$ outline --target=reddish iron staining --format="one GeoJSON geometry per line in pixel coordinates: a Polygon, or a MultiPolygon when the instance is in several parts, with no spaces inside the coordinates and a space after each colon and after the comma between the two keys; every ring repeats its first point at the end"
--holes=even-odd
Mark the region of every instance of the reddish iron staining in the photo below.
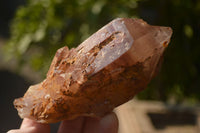
{"type": "Polygon", "coordinates": [[[30,87],[23,97],[15,100],[14,104],[21,118],[25,118],[26,117],[42,123],[53,123],[67,119],[68,120],[73,119],[79,116],[85,116],[100,117],[111,111],[116,107],[126,102],[132,98],[139,92],[145,88],[155,74],[159,63],[160,58],[168,44],[172,31],[170,28],[149,25],[142,20],[124,18],[120,18],[112,21],[82,43],[78,48],[69,50],[67,47],[60,48],[57,52],[48,71],[46,79],[42,82],[36,85],[30,87]]]}
{"type": "Polygon", "coordinates": [[[166,40],[163,44],[163,47],[167,47],[168,46],[168,42],[166,40]]]}

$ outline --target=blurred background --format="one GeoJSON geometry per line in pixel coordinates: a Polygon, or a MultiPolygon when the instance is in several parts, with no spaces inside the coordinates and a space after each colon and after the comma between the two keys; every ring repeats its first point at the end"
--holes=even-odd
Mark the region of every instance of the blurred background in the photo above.
{"type": "Polygon", "coordinates": [[[40,82],[44,78],[53,57],[57,49],[66,45],[71,48],[78,45],[93,33],[113,19],[118,17],[141,18],[153,25],[170,26],[173,30],[173,36],[164,57],[162,68],[156,78],[151,82],[146,90],[137,95],[135,99],[127,104],[120,107],[116,111],[120,119],[120,132],[126,133],[131,132],[139,133],[148,132],[176,132],[183,130],[182,132],[198,132],[200,127],[199,119],[200,91],[200,0],[107,0],[14,0],[1,0],[0,3],[0,92],[0,132],[6,132],[7,130],[19,127],[21,120],[18,116],[16,111],[13,106],[13,99],[23,96],[29,85],[40,82]],[[138,119],[133,114],[138,112],[143,113],[138,119]],[[126,127],[122,125],[128,121],[130,125],[126,127]],[[134,117],[127,117],[125,120],[125,114],[129,114],[134,117]],[[138,105],[138,109],[133,105],[138,105]]]}

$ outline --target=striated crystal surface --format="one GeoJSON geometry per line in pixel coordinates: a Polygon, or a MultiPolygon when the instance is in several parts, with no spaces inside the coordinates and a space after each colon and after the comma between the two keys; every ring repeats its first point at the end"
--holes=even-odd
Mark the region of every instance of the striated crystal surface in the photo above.
{"type": "Polygon", "coordinates": [[[60,48],[56,53],[48,72],[45,80],[36,85],[30,86],[23,98],[15,99],[14,104],[21,118],[25,118],[26,117],[42,123],[52,123],[67,119],[73,119],[79,116],[85,116],[100,117],[111,111],[116,107],[124,103],[133,98],[133,96],[145,88],[157,71],[163,53],[169,42],[173,31],[168,27],[152,26],[139,19],[119,18],[112,21],[91,36],[77,47],[70,50],[66,47],[60,48]]]}

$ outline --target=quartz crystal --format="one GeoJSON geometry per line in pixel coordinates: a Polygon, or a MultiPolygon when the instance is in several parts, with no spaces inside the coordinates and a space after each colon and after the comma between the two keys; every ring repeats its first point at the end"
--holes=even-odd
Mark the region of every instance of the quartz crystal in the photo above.
{"type": "Polygon", "coordinates": [[[152,26],[140,19],[118,18],[110,22],[88,38],[76,48],[69,49],[65,47],[58,49],[50,67],[45,80],[38,84],[32,86],[28,89],[23,98],[16,99],[14,102],[15,107],[18,111],[21,118],[29,118],[37,121],[41,123],[52,123],[67,119],[68,120],[81,116],[101,117],[110,112],[116,107],[132,99],[134,95],[143,90],[154,76],[158,69],[164,51],[169,43],[172,32],[171,28],[168,27],[152,26]]]}

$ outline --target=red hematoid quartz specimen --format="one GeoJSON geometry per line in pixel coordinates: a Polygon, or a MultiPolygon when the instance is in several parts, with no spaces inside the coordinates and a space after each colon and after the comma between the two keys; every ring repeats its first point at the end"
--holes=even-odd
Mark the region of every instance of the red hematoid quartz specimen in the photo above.
{"type": "Polygon", "coordinates": [[[21,118],[29,118],[42,123],[52,123],[67,119],[73,119],[79,116],[85,116],[100,117],[111,111],[116,107],[128,101],[133,98],[133,96],[145,88],[152,78],[157,70],[160,61],[164,51],[170,40],[173,31],[168,27],[152,26],[139,19],[119,18],[112,21],[91,36],[77,47],[70,50],[66,47],[60,48],[56,53],[49,70],[46,79],[39,84],[31,86],[25,94],[23,98],[16,99],[14,102],[15,107],[18,111],[21,118]]]}

